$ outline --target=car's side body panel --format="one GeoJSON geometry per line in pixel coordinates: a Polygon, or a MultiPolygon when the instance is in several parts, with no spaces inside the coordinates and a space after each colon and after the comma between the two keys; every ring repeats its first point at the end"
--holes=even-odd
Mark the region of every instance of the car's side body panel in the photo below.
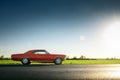
{"type": "Polygon", "coordinates": [[[54,61],[56,58],[61,58],[62,61],[65,59],[66,55],[63,55],[63,54],[50,54],[50,53],[48,53],[46,50],[31,50],[22,54],[13,54],[13,55],[11,55],[11,57],[13,60],[18,60],[18,61],[21,61],[23,58],[28,58],[30,61],[38,61],[38,62],[54,62],[54,61]],[[42,51],[40,52],[40,51],[42,51]],[[41,53],[42,52],[42,53],[41,53]]]}

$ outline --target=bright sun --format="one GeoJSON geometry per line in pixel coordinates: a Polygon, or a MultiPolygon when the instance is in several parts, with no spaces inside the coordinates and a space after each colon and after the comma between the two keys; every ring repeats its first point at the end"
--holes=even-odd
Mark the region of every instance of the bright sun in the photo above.
{"type": "Polygon", "coordinates": [[[119,56],[120,58],[120,22],[115,22],[111,24],[110,24],[105,31],[104,35],[105,45],[109,53],[113,54],[111,55],[119,56]]]}

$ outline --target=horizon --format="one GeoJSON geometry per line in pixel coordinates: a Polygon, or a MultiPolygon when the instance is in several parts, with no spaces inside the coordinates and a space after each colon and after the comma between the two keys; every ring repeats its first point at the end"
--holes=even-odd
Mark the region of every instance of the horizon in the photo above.
{"type": "Polygon", "coordinates": [[[44,49],[52,53],[62,53],[68,55],[66,56],[74,57],[74,56],[78,57],[82,55],[83,55],[90,58],[102,58],[113,57],[120,58],[120,35],[119,37],[120,31],[120,1],[118,0],[65,0],[34,0],[10,0],[12,1],[6,0],[1,0],[0,3],[0,51],[0,55],[4,55],[6,57],[10,57],[11,54],[20,53],[22,53],[32,49],[44,49]]]}

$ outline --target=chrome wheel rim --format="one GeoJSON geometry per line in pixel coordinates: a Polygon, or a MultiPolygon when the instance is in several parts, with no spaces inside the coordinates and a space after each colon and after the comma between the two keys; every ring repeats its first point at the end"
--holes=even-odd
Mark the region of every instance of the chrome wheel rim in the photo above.
{"type": "Polygon", "coordinates": [[[26,58],[25,57],[22,61],[24,62],[22,63],[26,63],[24,64],[28,63],[28,59],[26,58]]]}
{"type": "Polygon", "coordinates": [[[57,59],[56,60],[57,65],[58,64],[61,63],[61,59],[59,58],[57,59]]]}

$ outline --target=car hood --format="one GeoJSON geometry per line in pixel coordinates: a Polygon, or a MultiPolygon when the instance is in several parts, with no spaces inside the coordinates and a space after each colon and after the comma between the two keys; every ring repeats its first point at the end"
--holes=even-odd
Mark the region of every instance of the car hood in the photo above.
{"type": "Polygon", "coordinates": [[[23,53],[18,53],[20,54],[12,54],[11,57],[12,58],[16,56],[23,55],[23,53]]]}

